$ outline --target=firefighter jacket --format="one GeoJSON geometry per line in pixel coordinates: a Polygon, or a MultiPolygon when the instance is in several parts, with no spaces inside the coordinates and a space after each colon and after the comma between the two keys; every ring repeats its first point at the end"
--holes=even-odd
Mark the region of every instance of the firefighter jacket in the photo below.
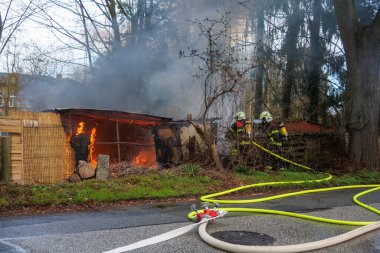
{"type": "Polygon", "coordinates": [[[236,141],[236,143],[240,145],[244,145],[249,144],[250,136],[250,132],[251,130],[249,121],[245,121],[241,120],[232,124],[228,130],[226,134],[226,138],[231,141],[236,141]]]}
{"type": "Polygon", "coordinates": [[[279,123],[273,121],[271,122],[267,122],[262,124],[261,129],[263,132],[267,134],[271,142],[271,144],[278,146],[282,146],[283,144],[284,139],[288,138],[287,137],[287,132],[284,123],[281,122],[279,123]]]}

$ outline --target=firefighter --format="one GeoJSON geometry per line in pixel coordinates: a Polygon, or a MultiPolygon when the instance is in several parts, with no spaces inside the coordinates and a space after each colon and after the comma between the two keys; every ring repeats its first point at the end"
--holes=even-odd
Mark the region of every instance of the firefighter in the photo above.
{"type": "Polygon", "coordinates": [[[250,140],[251,134],[251,124],[249,120],[248,121],[244,112],[238,112],[235,118],[235,122],[231,125],[226,134],[226,138],[230,141],[235,143],[235,147],[233,148],[231,153],[234,156],[238,155],[238,153],[242,153],[247,146],[251,144],[250,140]]]}
{"type": "MultiPolygon", "coordinates": [[[[272,115],[267,111],[265,111],[260,114],[260,120],[257,122],[260,122],[259,128],[261,132],[267,136],[269,140],[270,145],[269,149],[273,152],[283,157],[283,144],[284,140],[287,140],[288,135],[285,126],[284,122],[275,122],[272,117],[272,115]]],[[[270,155],[265,153],[266,154],[262,154],[261,161],[265,164],[267,169],[272,167],[283,169],[286,167],[286,163],[281,160],[270,155]]]]}
{"type": "Polygon", "coordinates": [[[268,135],[269,138],[272,145],[274,145],[280,147],[283,145],[283,141],[286,140],[288,136],[287,131],[283,122],[278,123],[274,121],[271,115],[268,111],[265,111],[260,114],[261,126],[261,130],[268,135]]]}

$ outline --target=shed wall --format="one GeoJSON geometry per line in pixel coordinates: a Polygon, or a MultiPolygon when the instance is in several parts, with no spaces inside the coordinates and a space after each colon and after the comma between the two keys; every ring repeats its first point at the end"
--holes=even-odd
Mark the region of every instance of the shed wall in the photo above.
{"type": "Polygon", "coordinates": [[[9,117],[0,119],[0,132],[8,132],[11,136],[12,143],[11,148],[11,181],[19,183],[53,183],[60,182],[68,178],[70,174],[74,171],[75,164],[73,152],[68,142],[67,137],[61,124],[60,115],[55,113],[35,112],[11,111],[9,117]]]}
{"type": "MultiPolygon", "coordinates": [[[[10,155],[11,155],[10,160],[10,168],[6,168],[3,164],[2,169],[5,170],[10,169],[10,180],[15,182],[22,183],[23,168],[22,167],[22,137],[21,139],[22,131],[22,124],[21,120],[10,118],[0,118],[0,132],[7,133],[11,136],[7,139],[11,141],[10,148],[11,146],[10,155]]],[[[3,153],[7,150],[2,150],[3,153]]]]}

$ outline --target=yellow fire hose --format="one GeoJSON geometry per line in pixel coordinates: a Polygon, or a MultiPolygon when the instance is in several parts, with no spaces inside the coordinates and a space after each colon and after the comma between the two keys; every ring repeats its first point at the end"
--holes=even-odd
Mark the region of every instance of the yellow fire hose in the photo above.
{"type": "MultiPolygon", "coordinates": [[[[343,225],[364,226],[341,235],[319,241],[302,244],[282,246],[251,246],[231,244],[221,241],[210,236],[206,231],[207,221],[199,226],[199,233],[203,240],[215,247],[232,252],[299,252],[318,249],[334,245],[348,240],[373,230],[380,228],[380,221],[355,221],[331,219],[297,213],[274,210],[267,209],[245,208],[223,208],[221,209],[230,212],[246,212],[282,215],[329,223],[343,225]]],[[[253,184],[235,188],[220,192],[203,196],[199,199],[204,202],[216,202],[224,204],[242,204],[263,202],[276,199],[305,194],[345,189],[362,188],[371,188],[354,196],[353,201],[360,206],[373,212],[380,214],[380,210],[363,203],[357,199],[364,195],[375,191],[380,190],[380,184],[366,185],[354,185],[335,187],[307,190],[283,194],[256,199],[240,200],[214,199],[218,197],[235,192],[251,188],[273,185],[295,184],[321,182],[332,179],[331,175],[327,174],[325,178],[316,180],[297,181],[277,182],[270,182],[253,184]]],[[[301,168],[308,170],[312,170],[311,168],[294,162],[278,155],[263,147],[255,142],[251,142],[257,147],[277,158],[301,168]]],[[[196,213],[192,212],[188,214],[188,218],[192,220],[196,213]]]]}

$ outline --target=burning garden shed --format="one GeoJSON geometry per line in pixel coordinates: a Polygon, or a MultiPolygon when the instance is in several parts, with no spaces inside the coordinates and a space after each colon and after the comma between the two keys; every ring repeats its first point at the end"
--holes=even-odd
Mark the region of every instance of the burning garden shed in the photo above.
{"type": "Polygon", "coordinates": [[[202,142],[191,124],[186,121],[174,121],[170,118],[150,115],[109,110],[83,109],[65,108],[67,109],[55,109],[44,112],[29,112],[13,111],[7,116],[0,117],[0,132],[5,136],[1,142],[2,157],[7,157],[1,163],[0,180],[11,181],[22,183],[53,183],[67,180],[75,170],[79,160],[86,160],[96,167],[99,154],[108,155],[110,164],[125,162],[132,166],[151,167],[160,164],[177,164],[195,155],[196,151],[202,150],[202,142]]]}
{"type": "MultiPolygon", "coordinates": [[[[54,109],[53,112],[60,114],[63,127],[69,139],[72,140],[76,137],[83,135],[87,136],[89,141],[88,146],[88,160],[96,169],[96,162],[99,154],[106,154],[110,156],[110,162],[114,163],[123,161],[127,161],[134,165],[151,166],[156,163],[156,147],[154,141],[153,128],[164,124],[172,120],[169,118],[161,117],[144,114],[139,114],[119,111],[87,109],[54,109]]],[[[74,153],[80,153],[85,151],[79,149],[74,149],[74,153]]]]}

